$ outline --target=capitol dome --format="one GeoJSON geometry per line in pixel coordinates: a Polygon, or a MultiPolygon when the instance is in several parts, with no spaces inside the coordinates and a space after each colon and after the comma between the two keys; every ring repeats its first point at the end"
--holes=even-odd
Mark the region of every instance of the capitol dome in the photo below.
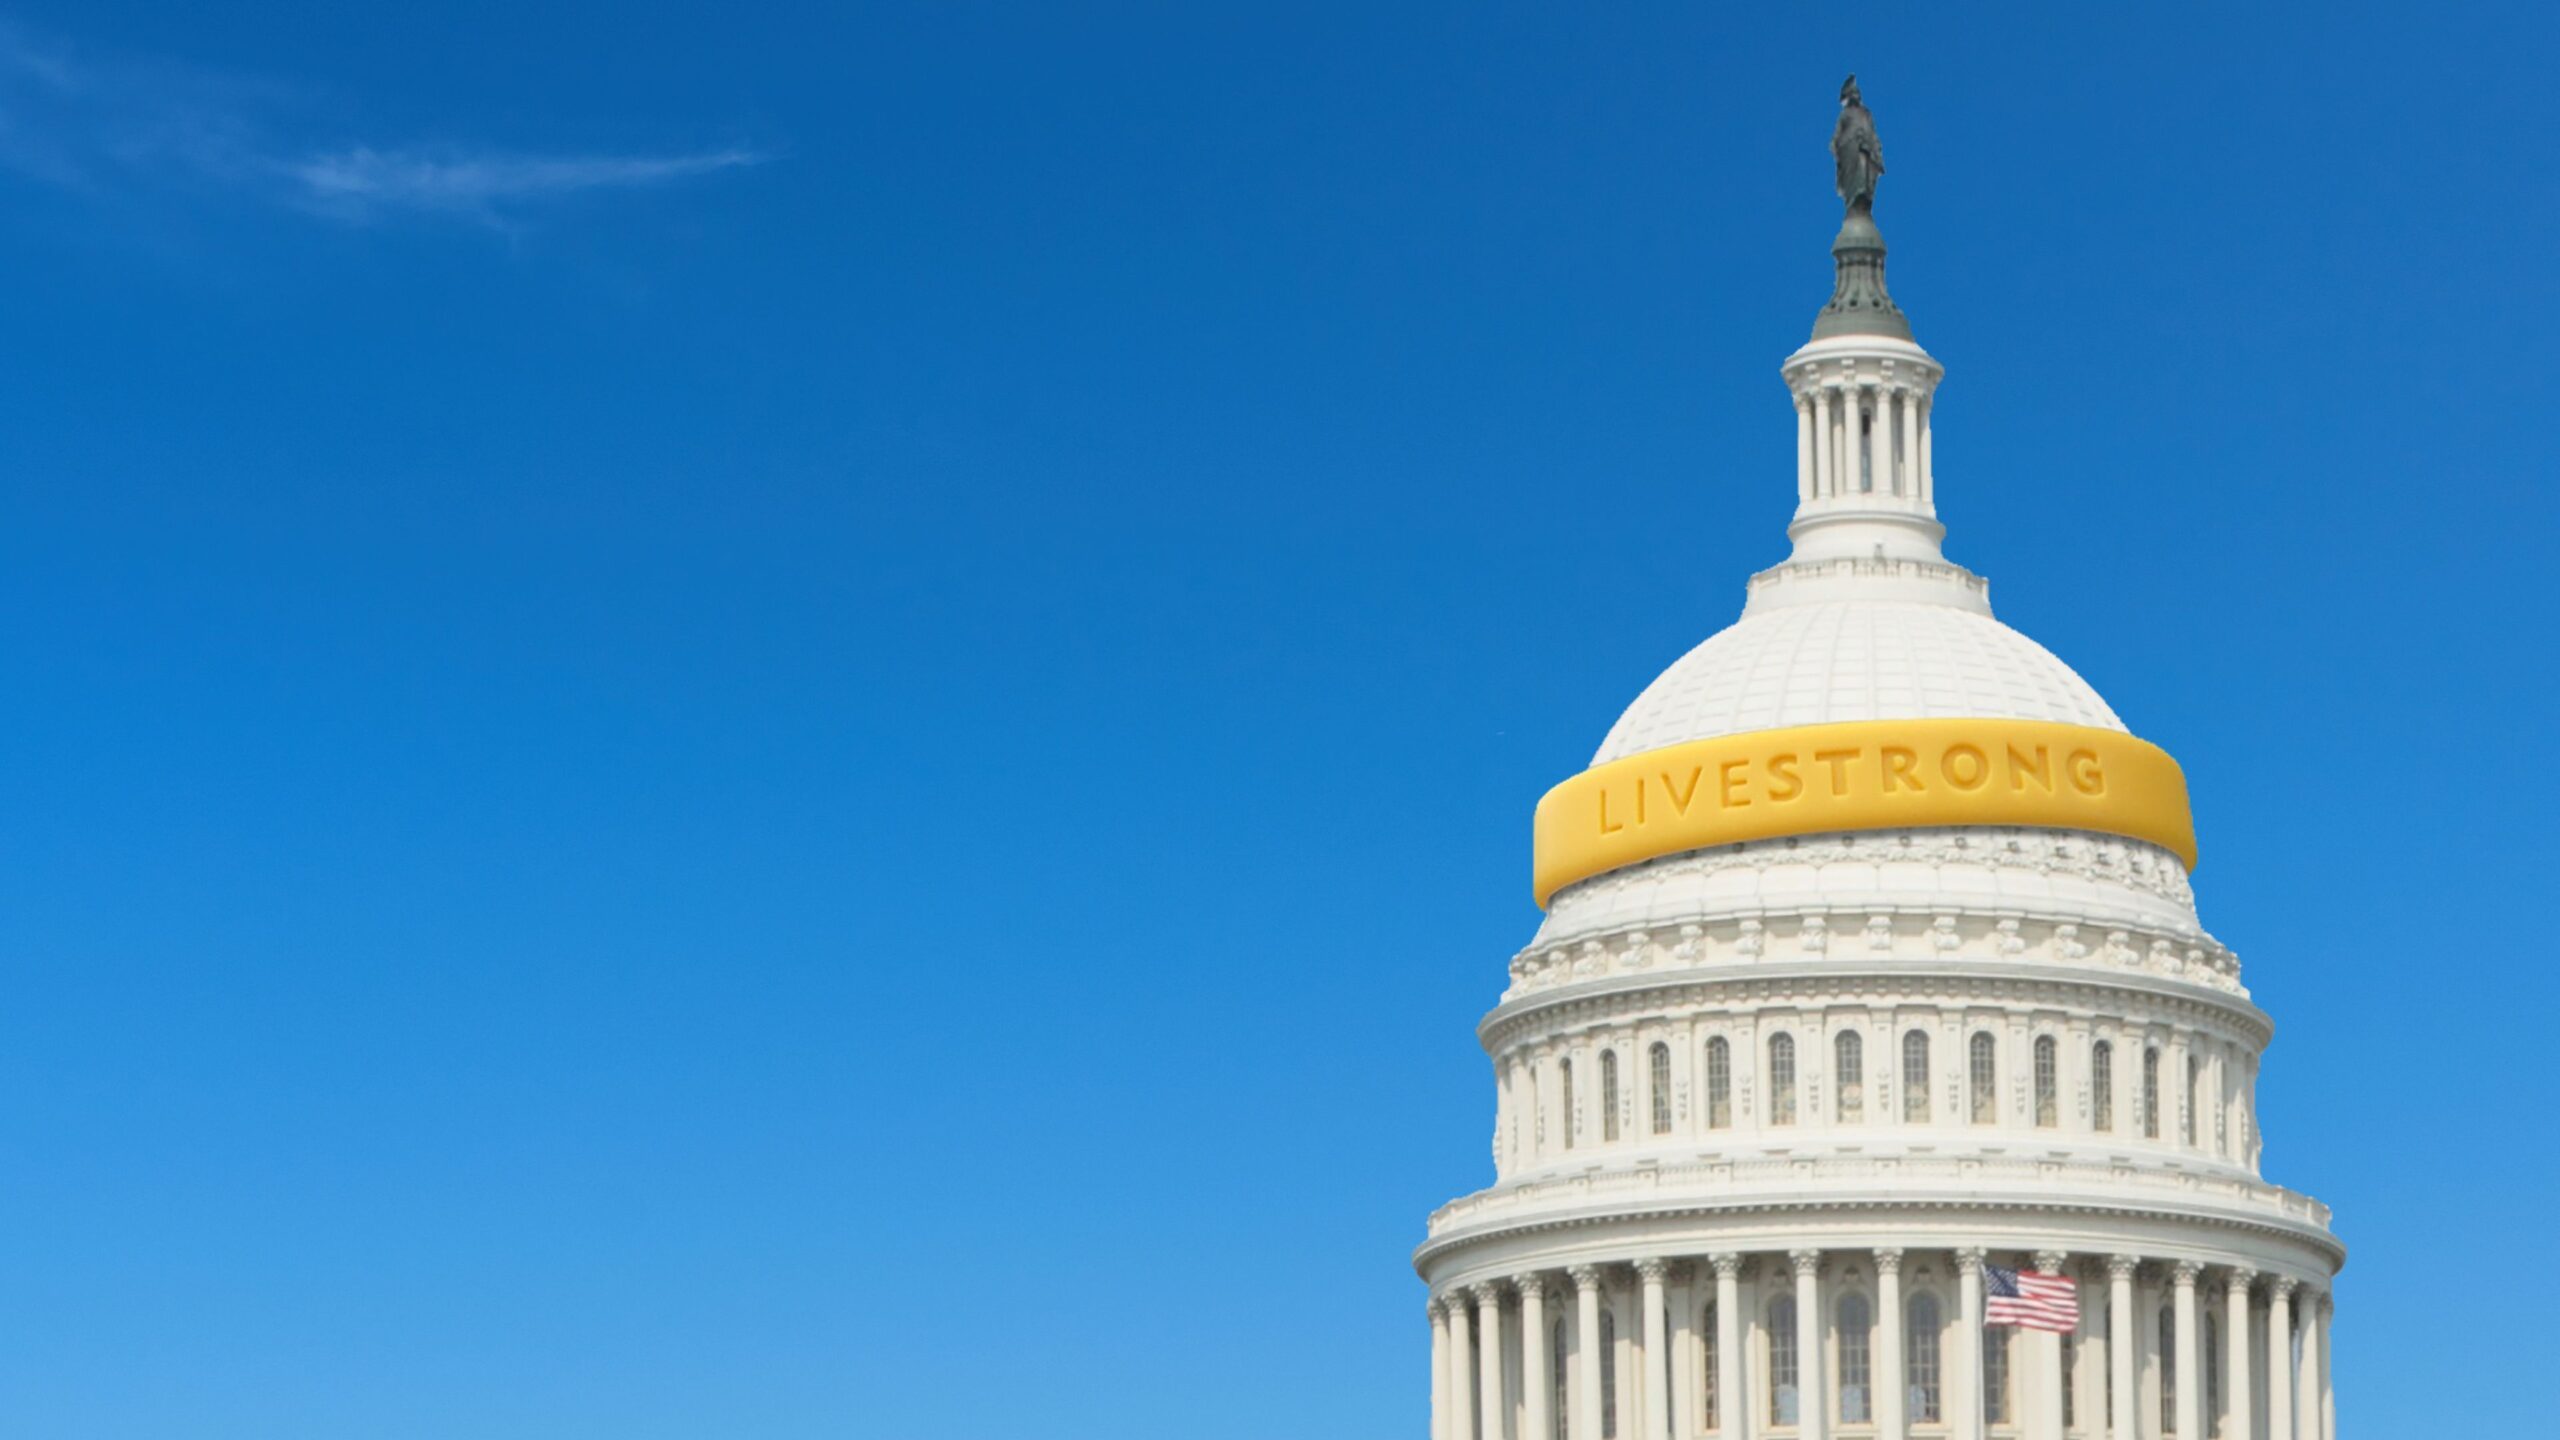
{"type": "Polygon", "coordinates": [[[1490,1176],[1432,1213],[1412,1263],[1430,1292],[1432,1440],[2336,1440],[2328,1337],[2343,1249],[2321,1202],[2267,1178],[2258,1086],[2274,1025],[2243,985],[2240,958],[2203,929],[2189,879],[2198,855],[2184,773],[2057,656],[1992,616],[1986,581],[1942,554],[1931,421],[1942,371],[1884,288],[1884,243],[1871,214],[1881,153],[1853,81],[1832,140],[1846,218],[1833,247],[1836,286],[1808,341],[1782,363],[1797,439],[1789,554],[1750,579],[1741,616],[1670,665],[1618,718],[1588,768],[1553,785],[1532,814],[1530,896],[1545,912],[1475,1034],[1491,1067],[1490,1176]]]}
{"type": "Polygon", "coordinates": [[[2052,721],[2119,731],[2127,729],[2096,691],[2052,652],[1987,614],[1943,603],[1840,598],[1773,609],[1746,617],[1696,646],[1657,678],[1622,714],[1594,756],[1594,765],[1692,740],[1825,722],[1946,717],[1985,717],[2052,721]]]}

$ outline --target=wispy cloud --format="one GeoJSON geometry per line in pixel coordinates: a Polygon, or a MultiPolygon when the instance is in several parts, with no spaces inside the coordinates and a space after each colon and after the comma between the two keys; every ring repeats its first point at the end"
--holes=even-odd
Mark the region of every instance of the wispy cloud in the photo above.
{"type": "Polygon", "coordinates": [[[670,155],[586,156],[388,152],[358,146],[289,162],[286,172],[315,207],[350,218],[369,218],[387,212],[429,212],[487,217],[512,204],[596,190],[652,186],[761,162],[760,153],[734,148],[670,155]]]}
{"type": "Polygon", "coordinates": [[[239,198],[345,223],[376,223],[406,217],[444,217],[511,229],[581,194],[663,186],[764,162],[764,153],[734,145],[639,153],[547,153],[531,149],[347,139],[342,130],[324,138],[308,117],[310,97],[252,79],[162,61],[95,57],[0,22],[0,170],[58,189],[105,197],[148,195],[239,198]]]}

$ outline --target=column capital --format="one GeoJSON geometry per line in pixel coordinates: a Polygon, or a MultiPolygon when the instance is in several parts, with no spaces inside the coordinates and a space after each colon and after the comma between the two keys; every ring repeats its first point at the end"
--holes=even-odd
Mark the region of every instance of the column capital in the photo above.
{"type": "Polygon", "coordinates": [[[2034,1252],[2034,1263],[2039,1273],[2050,1276],[2059,1275],[2063,1266],[2069,1258],[2067,1252],[2055,1250],[2034,1252]]]}
{"type": "Polygon", "coordinates": [[[1506,1282],[1501,1279],[1476,1283],[1470,1288],[1480,1307],[1498,1307],[1501,1303],[1506,1282]]]}
{"type": "Polygon", "coordinates": [[[1640,1280],[1647,1284],[1658,1285],[1664,1282],[1668,1276],[1670,1265],[1666,1259],[1655,1257],[1643,1257],[1633,1263],[1640,1280]]]}
{"type": "Polygon", "coordinates": [[[2329,1290],[2323,1290],[2318,1293],[2317,1301],[2321,1316],[2325,1321],[2334,1311],[2334,1296],[2329,1290]]]}
{"type": "Polygon", "coordinates": [[[1442,1308],[1444,1315],[1453,1320],[1465,1317],[1472,1308],[1465,1287],[1454,1287],[1437,1297],[1436,1303],[1442,1308]]]}
{"type": "Polygon", "coordinates": [[[1788,1252],[1795,1272],[1800,1277],[1814,1275],[1817,1271],[1822,1258],[1823,1252],[1818,1249],[1796,1249],[1788,1252]]]}
{"type": "Polygon", "coordinates": [[[1904,1252],[1899,1248],[1884,1247],[1873,1250],[1874,1262],[1879,1276],[1898,1275],[1904,1252]]]}
{"type": "Polygon", "coordinates": [[[2269,1284],[2271,1300],[2288,1300],[2301,1283],[2292,1277],[2278,1275],[2270,1278],[2269,1284]]]}
{"type": "Polygon", "coordinates": [[[1524,1300],[1534,1294],[1543,1302],[1550,1289],[1544,1272],[1522,1272],[1509,1281],[1524,1300]]]}
{"type": "Polygon", "coordinates": [[[1569,1267],[1567,1273],[1579,1292],[1596,1292],[1602,1288],[1602,1272],[1598,1265],[1583,1264],[1569,1267]]]}
{"type": "Polygon", "coordinates": [[[2246,1266],[2233,1266],[2227,1270],[2227,1284],[2239,1293],[2248,1294],[2260,1274],[2255,1268],[2246,1266]]]}
{"type": "Polygon", "coordinates": [[[1978,1270],[1987,1258],[1987,1250],[1982,1247],[1964,1247],[1954,1251],[1955,1262],[1959,1270],[1978,1270]]]}
{"type": "Polygon", "coordinates": [[[2170,1270],[2172,1281],[2177,1287],[2192,1289],[2198,1276],[2205,1267],[2201,1262],[2190,1260],[2179,1260],[2171,1263],[2170,1270]]]}
{"type": "Polygon", "coordinates": [[[2106,1266],[2110,1280],[2128,1280],[2133,1277],[2141,1262],[2136,1256],[2118,1254],[2106,1257],[2106,1266]]]}
{"type": "Polygon", "coordinates": [[[1708,1257],[1715,1274],[1719,1280],[1729,1280],[1737,1277],[1742,1265],[1742,1257],[1736,1253],[1726,1252],[1713,1254],[1708,1257]]]}
{"type": "Polygon", "coordinates": [[[1436,1328],[1446,1327],[1447,1318],[1442,1298],[1435,1295],[1426,1299],[1426,1310],[1429,1321],[1436,1328]]]}

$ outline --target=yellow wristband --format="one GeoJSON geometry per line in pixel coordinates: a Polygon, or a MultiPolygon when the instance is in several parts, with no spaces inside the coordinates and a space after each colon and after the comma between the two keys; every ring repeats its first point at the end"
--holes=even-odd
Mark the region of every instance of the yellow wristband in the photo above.
{"type": "Polygon", "coordinates": [[[1797,834],[1954,825],[2020,826],[2091,831],[2146,841],[2173,852],[2192,871],[2198,857],[2184,776],[2175,760],[2157,746],[2121,732],[2050,722],[1984,718],[1849,722],[1753,732],[1669,746],[1596,766],[1552,788],[1538,803],[1534,822],[1533,894],[1541,908],[1566,885],[1648,859],[1718,845],[1797,834]]]}

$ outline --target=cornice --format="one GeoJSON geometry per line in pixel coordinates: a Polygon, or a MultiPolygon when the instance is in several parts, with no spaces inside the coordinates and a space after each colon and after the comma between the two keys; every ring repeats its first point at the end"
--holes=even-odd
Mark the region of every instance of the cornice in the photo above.
{"type": "Polygon", "coordinates": [[[2262,1050],[2274,1034],[2271,1018],[2247,999],[2172,978],[2135,971],[2066,971],[2040,964],[1990,960],[1888,960],[1862,959],[1774,961],[1752,966],[1614,976],[1506,999],[1478,1022],[1477,1038],[1490,1055],[1521,1042],[1533,1027],[1554,1033],[1588,1026],[1666,1019],[1713,1006],[1834,1005],[1842,1004],[2013,1005],[2047,1008],[2121,1009],[2120,995],[2139,995],[2153,1007],[2160,1021],[2226,1029],[2245,1043],[2262,1050]],[[1928,999],[1916,991],[1929,984],[1963,992],[1928,999]]]}
{"type": "MultiPolygon", "coordinates": [[[[1829,1198],[1690,1200],[1648,1206],[1614,1205],[1604,1209],[1551,1213],[1428,1238],[1412,1252],[1411,1263],[1426,1278],[1432,1265],[1467,1249],[1528,1237],[1585,1233],[1649,1221],[1767,1219],[1780,1227],[1808,1216],[1893,1216],[1902,1224],[1969,1217],[2017,1216],[2020,1240],[2031,1239],[2038,1224],[2059,1219],[2163,1222],[2303,1245],[2327,1259],[2330,1276],[2344,1267],[2345,1245],[2324,1228],[2213,1211],[2164,1209],[2086,1198],[2063,1200],[2050,1197],[1841,1197],[1829,1198]]],[[[2318,1293],[2319,1284],[2266,1271],[2289,1292],[2318,1293]]],[[[1572,1274],[1589,1268],[1595,1276],[1608,1262],[1572,1265],[1572,1274]]],[[[1730,1253],[1731,1239],[1718,1240],[1719,1253],[1730,1253]]],[[[1659,1241],[1645,1241],[1642,1249],[1658,1250],[1659,1241]]],[[[1841,1248],[1870,1249],[1861,1242],[1841,1248]]],[[[1795,1247],[1773,1244],[1770,1251],[1795,1247]]]]}
{"type": "Polygon", "coordinates": [[[1512,956],[1505,1001],[1613,976],[1752,969],[1790,960],[1820,959],[1845,964],[1981,958],[2082,973],[2140,973],[2188,981],[2197,987],[2246,999],[2236,955],[2199,930],[2083,920],[2067,913],[2040,913],[2013,905],[1990,908],[1835,903],[1770,906],[1699,921],[1630,923],[1581,935],[1566,943],[1541,943],[1512,956]]]}

